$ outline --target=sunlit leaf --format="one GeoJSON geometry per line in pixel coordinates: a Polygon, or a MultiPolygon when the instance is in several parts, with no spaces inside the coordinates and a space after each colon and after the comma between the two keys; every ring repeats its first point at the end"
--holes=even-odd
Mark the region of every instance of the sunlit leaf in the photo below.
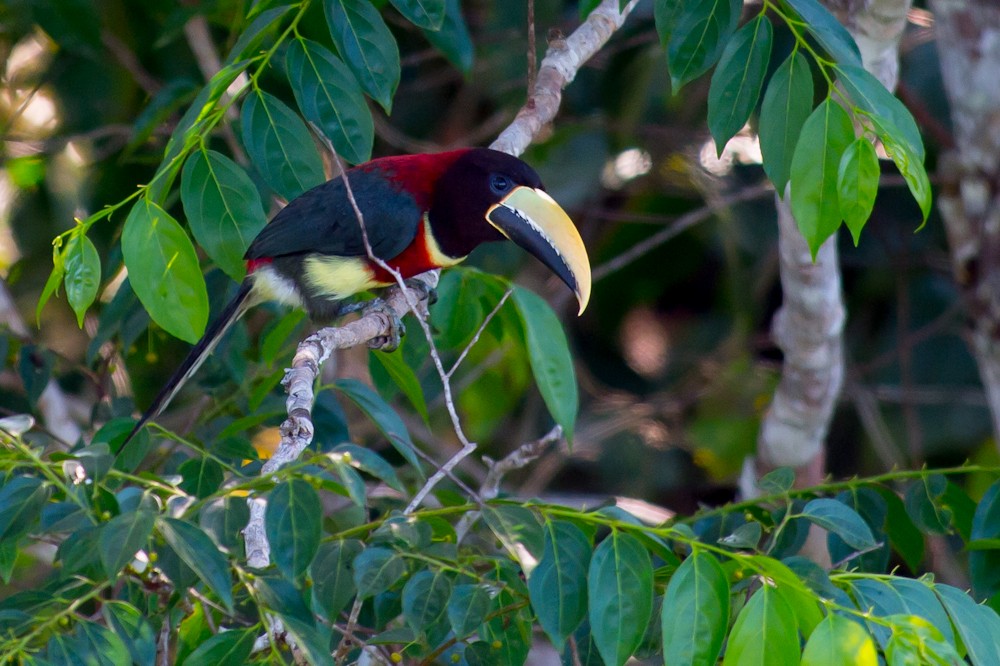
{"type": "Polygon", "coordinates": [[[701,666],[715,666],[720,654],[729,618],[729,581],[718,560],[713,556],[696,550],[680,566],[670,579],[662,606],[661,620],[663,639],[664,660],[666,664],[701,666]]]}
{"type": "Polygon", "coordinates": [[[877,666],[878,658],[874,641],[862,625],[848,618],[831,613],[814,630],[805,647],[802,657],[801,666],[877,666]]]}
{"type": "Polygon", "coordinates": [[[84,315],[97,296],[101,279],[101,261],[95,246],[82,231],[70,236],[63,257],[64,280],[67,298],[77,317],[78,326],[82,327],[84,315]]]}
{"type": "Polygon", "coordinates": [[[615,530],[596,548],[591,559],[588,578],[589,612],[591,631],[601,656],[609,666],[620,666],[626,662],[640,644],[650,618],[653,606],[653,571],[649,555],[640,542],[630,535],[615,530]]]}
{"type": "Polygon", "coordinates": [[[730,634],[722,666],[745,666],[751,664],[774,666],[798,666],[800,657],[800,644],[794,612],[781,595],[769,585],[763,585],[750,599],[740,612],[730,634]]]}

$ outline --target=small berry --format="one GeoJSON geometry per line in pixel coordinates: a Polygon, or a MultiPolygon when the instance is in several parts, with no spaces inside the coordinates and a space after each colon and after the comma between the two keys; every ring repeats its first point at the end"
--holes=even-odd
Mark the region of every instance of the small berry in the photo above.
{"type": "Polygon", "coordinates": [[[402,655],[398,652],[395,652],[391,653],[390,658],[393,663],[401,663],[403,658],[402,659],[402,655]]]}
{"type": "Polygon", "coordinates": [[[494,640],[491,645],[493,649],[500,649],[502,646],[502,642],[499,640],[494,640]]]}

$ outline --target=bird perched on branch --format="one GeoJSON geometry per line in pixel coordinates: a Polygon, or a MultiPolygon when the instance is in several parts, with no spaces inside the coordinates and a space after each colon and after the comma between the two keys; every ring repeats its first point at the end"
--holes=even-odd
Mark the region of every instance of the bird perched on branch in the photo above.
{"type": "Polygon", "coordinates": [[[575,293],[582,313],[589,299],[591,286],[590,268],[586,250],[577,230],[564,210],[546,193],[536,172],[519,158],[483,147],[432,154],[417,154],[376,159],[348,170],[345,179],[339,176],[302,194],[281,210],[251,243],[245,255],[247,276],[233,299],[208,329],[145,412],[119,450],[150,420],[160,413],[215,346],[227,329],[252,305],[269,299],[304,308],[314,320],[329,321],[343,313],[350,297],[363,291],[395,284],[394,276],[369,258],[362,227],[347,188],[361,212],[371,253],[406,278],[462,262],[471,251],[484,242],[509,239],[539,259],[575,293]]]}

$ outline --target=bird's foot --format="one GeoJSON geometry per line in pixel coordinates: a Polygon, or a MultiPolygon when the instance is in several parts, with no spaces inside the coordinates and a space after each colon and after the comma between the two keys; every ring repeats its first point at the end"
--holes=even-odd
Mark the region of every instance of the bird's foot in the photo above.
{"type": "Polygon", "coordinates": [[[429,285],[423,280],[414,278],[410,278],[405,281],[406,286],[418,295],[419,300],[426,300],[428,306],[432,305],[437,302],[438,298],[437,289],[429,285]]]}
{"type": "Polygon", "coordinates": [[[390,323],[387,335],[376,337],[368,342],[368,347],[386,352],[394,351],[399,347],[402,337],[405,333],[405,327],[400,317],[393,308],[387,305],[383,299],[375,298],[362,304],[358,309],[362,310],[363,316],[375,312],[383,314],[388,318],[390,323]]]}

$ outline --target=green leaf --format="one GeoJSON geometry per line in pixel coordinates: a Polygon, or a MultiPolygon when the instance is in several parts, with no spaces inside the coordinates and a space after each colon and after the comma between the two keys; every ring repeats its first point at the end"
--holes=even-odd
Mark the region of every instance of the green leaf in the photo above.
{"type": "Polygon", "coordinates": [[[370,160],[374,134],[373,120],[362,91],[348,67],[335,55],[318,43],[300,38],[291,42],[286,57],[286,71],[299,107],[306,119],[316,125],[331,142],[338,154],[348,162],[356,164],[370,160]]]}
{"type": "Polygon", "coordinates": [[[783,0],[783,4],[792,9],[805,22],[805,27],[815,38],[827,53],[840,64],[861,66],[861,57],[860,52],[853,38],[843,25],[822,5],[816,0],[783,0]]]}
{"type": "Polygon", "coordinates": [[[794,469],[787,467],[780,467],[769,472],[762,477],[757,483],[757,487],[765,494],[781,494],[786,493],[793,487],[795,479],[794,469]]]}
{"type": "Polygon", "coordinates": [[[941,584],[936,584],[934,590],[949,615],[954,626],[966,649],[973,666],[986,666],[1000,663],[1000,643],[997,639],[1000,634],[1000,617],[991,607],[978,604],[967,594],[953,587],[941,584]]]}
{"type": "Polygon", "coordinates": [[[325,617],[331,622],[337,621],[339,615],[356,593],[356,587],[354,581],[354,560],[365,548],[359,540],[350,539],[323,543],[319,548],[310,566],[310,576],[313,582],[313,595],[325,612],[325,617]]]}
{"type": "Polygon", "coordinates": [[[188,159],[182,173],[181,196],[188,223],[195,238],[211,259],[228,275],[238,283],[245,275],[244,254],[250,243],[265,225],[267,221],[258,190],[244,170],[227,157],[217,152],[201,149],[188,159]]]}
{"type": "Polygon", "coordinates": [[[875,545],[875,540],[870,528],[857,512],[840,502],[832,499],[824,498],[818,498],[807,503],[802,512],[803,516],[815,524],[838,536],[851,547],[857,550],[864,550],[875,545]]]}
{"type": "Polygon", "coordinates": [[[839,65],[836,69],[839,81],[853,102],[864,112],[870,116],[880,124],[893,129],[898,141],[906,145],[913,154],[922,162],[925,156],[925,150],[917,123],[905,105],[887,89],[875,76],[859,65],[839,65]]]}
{"type": "Polygon", "coordinates": [[[878,658],[874,641],[862,625],[848,618],[832,613],[815,628],[806,645],[802,657],[801,666],[878,666],[878,658]]]}
{"type": "Polygon", "coordinates": [[[800,656],[800,643],[794,612],[782,596],[773,588],[765,584],[750,599],[740,612],[731,632],[722,666],[750,666],[754,665],[781,666],[798,666],[800,656]]]}
{"type": "Polygon", "coordinates": [[[717,540],[719,544],[730,548],[743,549],[756,549],[760,541],[762,534],[762,529],[761,524],[755,521],[752,521],[738,526],[729,534],[717,540]]]}
{"type": "Polygon", "coordinates": [[[27,476],[15,476],[5,483],[0,491],[0,540],[15,539],[29,530],[37,521],[48,498],[48,489],[43,482],[36,478],[27,476]]]}
{"type": "Polygon", "coordinates": [[[325,627],[318,628],[298,618],[283,615],[281,618],[293,642],[305,657],[306,661],[314,666],[333,666],[335,662],[330,649],[332,634],[329,628],[325,627]]]}
{"type": "MultiPolygon", "coordinates": [[[[752,560],[757,569],[762,572],[763,577],[773,584],[778,594],[788,605],[792,610],[800,632],[807,638],[821,621],[823,617],[817,596],[801,577],[784,562],[767,556],[754,556],[752,560]]],[[[825,596],[824,592],[818,596],[825,596]]],[[[826,582],[830,583],[827,577],[826,582]]]]}
{"type": "Polygon", "coordinates": [[[78,324],[82,329],[84,315],[97,296],[101,278],[101,262],[96,248],[80,227],[80,232],[71,235],[64,253],[64,277],[67,299],[77,316],[78,324]]]}
{"type": "Polygon", "coordinates": [[[393,409],[374,391],[370,387],[355,379],[341,379],[334,382],[334,387],[354,402],[373,422],[394,447],[415,470],[422,474],[420,463],[416,456],[413,443],[403,421],[393,409]]]}
{"type": "Polygon", "coordinates": [[[424,30],[424,36],[446,59],[463,73],[468,74],[472,68],[474,57],[474,48],[462,12],[460,0],[445,0],[445,15],[439,30],[434,31],[424,30]]]}
{"type": "Polygon", "coordinates": [[[742,9],[742,0],[694,0],[677,4],[682,6],[671,15],[674,20],[667,45],[668,62],[671,74],[671,83],[673,94],[677,94],[682,86],[708,70],[718,59],[738,24],[742,9]]]}
{"type": "Polygon", "coordinates": [[[496,583],[497,592],[493,602],[493,611],[499,611],[483,624],[479,633],[480,637],[485,640],[490,649],[488,660],[478,662],[484,664],[502,664],[506,666],[519,666],[525,662],[532,643],[532,617],[529,609],[524,607],[513,609],[511,607],[524,601],[528,594],[515,566],[508,561],[495,563],[494,569],[484,576],[487,581],[496,583]]]}
{"type": "Polygon", "coordinates": [[[933,474],[914,481],[907,489],[904,498],[906,510],[912,520],[922,532],[933,534],[949,534],[952,518],[951,513],[942,501],[943,496],[947,489],[947,480],[943,475],[933,474]]]}
{"type": "Polygon", "coordinates": [[[320,499],[312,485],[302,479],[292,479],[276,486],[269,495],[265,517],[265,530],[274,562],[283,575],[292,580],[298,578],[309,566],[316,554],[322,534],[321,522],[320,499]]]}
{"type": "Polygon", "coordinates": [[[206,504],[199,513],[199,526],[204,530],[222,547],[238,553],[244,544],[243,531],[250,517],[249,509],[245,498],[234,494],[221,499],[216,499],[206,504]]]}
{"type": "Polygon", "coordinates": [[[183,563],[192,570],[195,574],[219,599],[231,613],[233,605],[232,586],[228,564],[225,558],[208,535],[195,525],[181,520],[163,517],[157,526],[168,545],[172,548],[183,563]]]}
{"type": "Polygon", "coordinates": [[[439,30],[442,26],[446,12],[444,0],[390,0],[392,5],[408,20],[415,25],[424,29],[435,31],[439,30]]]}
{"type": "Polygon", "coordinates": [[[891,128],[876,120],[876,129],[887,153],[893,160],[907,184],[922,213],[923,221],[918,230],[925,225],[930,213],[932,204],[932,194],[930,182],[921,158],[915,154],[910,146],[899,141],[898,134],[891,128]]]}
{"type": "Polygon", "coordinates": [[[530,577],[534,567],[543,555],[545,537],[535,513],[522,506],[504,504],[486,505],[482,514],[487,524],[511,556],[520,563],[526,576],[530,577]]]}
{"type": "Polygon", "coordinates": [[[862,137],[850,144],[842,156],[838,172],[838,192],[842,216],[857,246],[860,238],[860,234],[873,209],[878,188],[880,170],[877,154],[869,139],[862,137]]]}
{"type": "Polygon", "coordinates": [[[636,538],[614,529],[595,550],[591,559],[588,578],[589,600],[589,617],[593,638],[604,661],[611,666],[622,666],[640,644],[651,616],[653,604],[653,572],[649,554],[636,538]]]}
{"type": "Polygon", "coordinates": [[[415,373],[401,353],[388,353],[376,350],[372,350],[369,354],[369,366],[376,364],[384,369],[395,385],[400,389],[417,412],[425,422],[429,422],[429,415],[423,390],[415,373]]]}
{"type": "Polygon", "coordinates": [[[696,550],[680,565],[671,578],[663,601],[661,619],[665,664],[715,666],[719,658],[729,619],[729,581],[722,567],[714,556],[696,550]]]}
{"type": "Polygon", "coordinates": [[[483,584],[462,584],[454,586],[447,608],[447,617],[456,637],[461,639],[472,634],[483,622],[490,609],[492,597],[490,586],[483,584]]]}
{"type": "Polygon", "coordinates": [[[556,649],[561,651],[566,638],[573,633],[587,615],[587,577],[592,547],[589,539],[575,524],[563,521],[546,521],[544,526],[545,536],[543,555],[528,581],[530,599],[539,623],[556,649]]]}
{"type": "Polygon", "coordinates": [[[898,615],[885,618],[893,625],[893,632],[885,651],[886,663],[890,666],[925,666],[951,666],[964,663],[962,659],[954,648],[944,640],[939,630],[927,620],[916,616],[898,615]]]}
{"type": "Polygon", "coordinates": [[[83,663],[89,666],[118,666],[131,663],[131,656],[123,641],[108,629],[90,621],[82,621],[77,623],[72,633],[52,635],[47,645],[47,663],[51,666],[59,665],[76,666],[83,663]]]}
{"type": "MultiPolygon", "coordinates": [[[[989,487],[978,504],[974,514],[970,536],[973,544],[994,541],[1000,537],[1000,481],[996,481],[989,487]]],[[[973,587],[978,595],[989,598],[1000,589],[1000,547],[973,550],[969,555],[969,566],[973,587]]]]}
{"type": "Polygon", "coordinates": [[[406,492],[394,469],[386,460],[373,451],[350,443],[345,443],[337,446],[330,452],[334,454],[348,454],[342,458],[344,462],[381,480],[392,488],[401,492],[406,492]]]}
{"type": "Polygon", "coordinates": [[[274,96],[256,89],[249,94],[243,105],[241,114],[243,143],[255,167],[270,187],[287,201],[326,181],[322,161],[307,127],[295,113],[274,96]]]}
{"type": "Polygon", "coordinates": [[[249,629],[230,629],[219,633],[200,645],[183,661],[183,666],[241,666],[247,663],[255,641],[259,632],[249,629]]]}
{"type": "Polygon", "coordinates": [[[842,155],[848,146],[855,138],[852,122],[845,110],[830,97],[816,108],[805,122],[792,159],[791,179],[791,206],[797,225],[807,242],[814,258],[820,247],[840,226],[842,216],[838,198],[837,175],[842,155]]]}
{"type": "Polygon", "coordinates": [[[935,595],[931,586],[922,581],[893,576],[887,583],[899,596],[904,608],[908,614],[924,618],[939,630],[945,640],[955,646],[955,638],[947,614],[940,601],[935,595]]]}
{"type": "Polygon", "coordinates": [[[794,153],[804,124],[811,113],[814,90],[812,75],[807,59],[802,53],[796,50],[784,61],[771,78],[764,96],[760,113],[759,134],[764,169],[779,195],[784,198],[786,187],[790,177],[794,153]]]}
{"type": "Polygon", "coordinates": [[[52,377],[52,371],[54,363],[54,358],[51,352],[39,346],[32,344],[26,344],[21,347],[18,357],[18,365],[17,369],[25,391],[30,406],[35,407],[37,403],[52,377]]]}
{"type": "Polygon", "coordinates": [[[403,587],[401,598],[403,617],[414,632],[419,634],[424,632],[444,616],[451,593],[451,582],[443,570],[422,570],[413,575],[403,587]]]}
{"type": "Polygon", "coordinates": [[[532,372],[539,390],[550,413],[563,430],[568,441],[572,440],[579,404],[578,390],[573,362],[566,336],[559,319],[545,300],[527,289],[515,286],[512,298],[518,309],[524,329],[532,372]]]}
{"type": "Polygon", "coordinates": [[[886,523],[888,508],[881,495],[868,486],[839,492],[835,498],[858,513],[871,529],[873,537],[880,545],[861,554],[833,533],[828,534],[827,541],[828,551],[831,559],[839,568],[860,570],[866,572],[883,573],[888,565],[891,550],[883,527],[886,523]]]}
{"type": "Polygon", "coordinates": [[[59,248],[54,246],[53,249],[53,267],[40,295],[35,311],[36,321],[36,325],[41,327],[41,313],[44,307],[58,289],[63,280],[65,273],[64,261],[59,248]]]}
{"type": "MultiPolygon", "coordinates": [[[[283,5],[265,10],[253,19],[249,25],[242,29],[238,39],[231,49],[225,61],[227,65],[248,57],[252,57],[260,49],[266,38],[273,38],[277,36],[274,29],[278,27],[280,20],[293,8],[289,5],[283,5]]],[[[258,3],[255,7],[260,7],[264,3],[258,3]]]]}
{"type": "Polygon", "coordinates": [[[132,288],[153,320],[170,334],[192,344],[196,343],[205,329],[209,312],[208,295],[195,250],[189,238],[177,222],[154,202],[145,198],[136,203],[125,222],[121,240],[122,252],[132,288]]]}
{"type": "Polygon", "coordinates": [[[387,590],[395,584],[406,572],[406,566],[403,558],[391,549],[380,547],[369,547],[355,558],[353,575],[358,594],[363,598],[371,597],[387,590]]]}
{"type": "Polygon", "coordinates": [[[708,101],[708,124],[720,156],[728,141],[745,125],[758,101],[771,54],[773,30],[770,22],[762,13],[737,31],[727,44],[711,80],[708,101]]]}
{"type": "Polygon", "coordinates": [[[155,660],[157,648],[157,637],[151,625],[140,611],[127,603],[111,600],[107,600],[102,604],[101,611],[108,627],[114,631],[126,646],[134,664],[152,664],[155,660]]]}
{"type": "Polygon", "coordinates": [[[387,113],[391,112],[392,100],[400,79],[400,61],[398,48],[394,37],[387,27],[378,11],[369,0],[324,0],[325,12],[331,35],[339,53],[344,59],[367,94],[380,104],[387,113]]]}
{"type": "Polygon", "coordinates": [[[152,511],[138,510],[117,516],[101,526],[98,544],[101,560],[105,573],[113,579],[127,563],[131,562],[137,552],[145,546],[153,530],[156,516],[152,511]]]}
{"type": "Polygon", "coordinates": [[[918,572],[924,557],[925,542],[923,536],[914,524],[907,512],[905,506],[896,493],[889,488],[879,487],[878,491],[886,503],[888,511],[885,526],[886,533],[894,550],[914,573],[918,572]]]}
{"type": "Polygon", "coordinates": [[[224,471],[221,465],[215,460],[206,456],[190,459],[181,464],[178,471],[182,477],[180,488],[184,491],[200,499],[210,496],[220,488],[224,480],[224,471]]]}

